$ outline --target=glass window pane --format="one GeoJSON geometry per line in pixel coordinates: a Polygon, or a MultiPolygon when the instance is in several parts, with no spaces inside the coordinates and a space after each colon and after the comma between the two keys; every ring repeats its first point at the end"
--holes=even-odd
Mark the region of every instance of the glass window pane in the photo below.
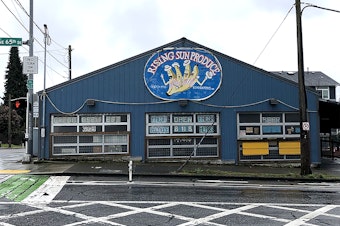
{"type": "Polygon", "coordinates": [[[173,141],[173,145],[193,145],[195,140],[194,138],[174,138],[173,141]]]}
{"type": "Polygon", "coordinates": [[[164,124],[165,123],[169,123],[170,121],[170,116],[167,114],[164,114],[160,115],[149,115],[149,123],[160,123],[164,124]]]}
{"type": "Polygon", "coordinates": [[[200,123],[212,123],[216,121],[215,116],[215,114],[198,114],[197,117],[197,122],[200,123]]]}
{"type": "Polygon", "coordinates": [[[170,126],[150,126],[149,129],[149,134],[170,134],[170,126]]]}
{"type": "Polygon", "coordinates": [[[299,113],[286,113],[285,116],[285,122],[300,122],[299,113]]]}
{"type": "Polygon", "coordinates": [[[80,116],[80,122],[83,123],[101,123],[102,121],[102,117],[101,115],[97,116],[94,116],[90,115],[92,116],[86,115],[88,116],[80,116]]]}
{"type": "Polygon", "coordinates": [[[282,123],[282,114],[272,113],[268,113],[270,114],[262,114],[262,123],[266,123],[270,124],[277,123],[282,123]]]}
{"type": "Polygon", "coordinates": [[[127,137],[129,136],[125,135],[105,135],[104,138],[104,142],[107,143],[127,143],[127,137]]]}
{"type": "Polygon", "coordinates": [[[77,136],[53,136],[53,140],[54,144],[72,143],[77,143],[77,136]]]}
{"type": "Polygon", "coordinates": [[[241,113],[243,114],[239,114],[239,122],[242,123],[260,123],[260,114],[245,114],[241,113]]]}
{"type": "Polygon", "coordinates": [[[282,134],[282,126],[262,126],[263,134],[282,134]]]}
{"type": "Polygon", "coordinates": [[[288,135],[295,134],[300,134],[300,126],[298,125],[296,126],[287,126],[285,127],[286,131],[287,136],[288,135]]]}
{"type": "Polygon", "coordinates": [[[127,131],[127,126],[125,125],[107,125],[109,126],[105,126],[105,132],[116,132],[123,131],[127,131]]]}
{"type": "Polygon", "coordinates": [[[217,131],[217,126],[213,125],[215,126],[207,125],[199,125],[201,126],[196,126],[196,132],[202,134],[209,134],[216,133],[217,131]]]}
{"type": "Polygon", "coordinates": [[[173,133],[191,133],[195,132],[193,130],[193,126],[189,125],[180,125],[176,126],[173,126],[173,133]]]}
{"type": "Polygon", "coordinates": [[[77,126],[56,126],[52,129],[54,129],[54,133],[66,133],[73,132],[77,132],[77,126]]]}
{"type": "Polygon", "coordinates": [[[126,153],[127,151],[127,145],[105,145],[104,148],[104,152],[107,153],[111,152],[114,153],[118,153],[116,152],[123,153],[123,152],[126,153]]]}
{"type": "Polygon", "coordinates": [[[193,121],[193,115],[173,115],[173,123],[192,123],[193,121]]]}
{"type": "Polygon", "coordinates": [[[258,126],[241,126],[240,129],[240,136],[253,135],[260,135],[260,127],[258,126]]]}

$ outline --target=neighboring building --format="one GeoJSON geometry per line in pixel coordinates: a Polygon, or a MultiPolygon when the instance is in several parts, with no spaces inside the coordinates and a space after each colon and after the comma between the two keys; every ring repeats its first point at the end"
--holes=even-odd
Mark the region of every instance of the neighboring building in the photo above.
{"type": "MultiPolygon", "coordinates": [[[[336,93],[336,89],[340,84],[320,71],[306,71],[304,75],[305,79],[305,86],[317,90],[321,99],[320,98],[319,105],[320,127],[320,132],[324,135],[328,136],[333,133],[333,131],[338,131],[340,127],[340,104],[337,100],[336,93]]],[[[298,72],[293,72],[281,71],[279,72],[272,72],[281,77],[292,81],[298,84],[298,72]]]]}
{"type": "MultiPolygon", "coordinates": [[[[329,100],[336,101],[336,87],[339,86],[339,83],[323,73],[319,71],[308,71],[304,73],[305,81],[305,85],[306,87],[310,87],[316,90],[320,93],[320,97],[325,100],[329,100]]],[[[295,82],[298,83],[298,72],[294,72],[283,71],[279,72],[272,72],[284,78],[295,82]]]]}
{"type": "MultiPolygon", "coordinates": [[[[300,161],[300,146],[299,95],[297,83],[268,72],[186,39],[186,37],[178,40],[58,85],[46,89],[46,132],[39,158],[48,159],[71,158],[83,159],[99,157],[112,159],[129,157],[140,158],[146,161],[180,161],[190,157],[196,160],[231,162],[235,163],[248,161],[300,161]]],[[[318,111],[319,95],[315,90],[307,88],[308,109],[311,143],[311,163],[320,163],[320,123],[318,111]]],[[[39,113],[42,115],[42,106],[39,113]]]]}

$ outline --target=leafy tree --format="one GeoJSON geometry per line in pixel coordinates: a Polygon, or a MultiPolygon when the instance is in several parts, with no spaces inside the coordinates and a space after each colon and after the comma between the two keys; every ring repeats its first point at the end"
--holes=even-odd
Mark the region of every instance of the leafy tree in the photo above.
{"type": "MultiPolygon", "coordinates": [[[[21,124],[22,119],[17,113],[14,109],[11,112],[11,118],[12,142],[10,143],[17,144],[21,144],[24,134],[20,126],[21,124]]],[[[9,107],[4,105],[0,106],[0,132],[1,130],[0,136],[0,140],[4,143],[8,143],[8,120],[9,116],[8,115],[9,111],[9,107]]]]}
{"type": "MultiPolygon", "coordinates": [[[[23,67],[21,61],[19,57],[18,47],[11,47],[10,51],[9,60],[5,76],[5,90],[3,100],[5,105],[8,106],[9,94],[11,94],[11,99],[13,99],[21,97],[26,97],[28,91],[27,88],[27,76],[22,73],[22,69],[23,67]]],[[[25,100],[21,100],[19,101],[20,105],[18,109],[15,109],[14,104],[12,108],[16,110],[23,120],[22,125],[25,121],[26,117],[26,102],[25,100]]]]}

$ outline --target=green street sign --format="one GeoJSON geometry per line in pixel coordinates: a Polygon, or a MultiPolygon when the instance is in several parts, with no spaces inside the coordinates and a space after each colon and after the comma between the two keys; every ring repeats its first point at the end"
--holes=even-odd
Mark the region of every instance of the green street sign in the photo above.
{"type": "Polygon", "coordinates": [[[28,90],[33,89],[33,80],[27,80],[27,88],[30,89],[28,90]]]}
{"type": "Polygon", "coordinates": [[[22,38],[0,38],[0,46],[22,46],[22,38]]]}

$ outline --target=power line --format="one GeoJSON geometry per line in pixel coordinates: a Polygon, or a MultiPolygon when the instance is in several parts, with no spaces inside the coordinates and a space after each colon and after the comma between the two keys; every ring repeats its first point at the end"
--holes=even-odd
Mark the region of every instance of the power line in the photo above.
{"type": "Polygon", "coordinates": [[[3,3],[3,4],[7,9],[14,17],[25,30],[29,33],[29,31],[25,26],[17,17],[9,8],[4,2],[3,0],[0,1],[3,3]]]}
{"type": "Polygon", "coordinates": [[[302,2],[301,3],[301,4],[305,4],[306,5],[301,11],[302,13],[304,9],[308,7],[312,7],[321,9],[334,12],[339,13],[340,13],[340,11],[338,10],[333,9],[319,6],[313,4],[302,2]]]}
{"type": "MultiPolygon", "coordinates": [[[[17,17],[9,8],[4,2],[3,0],[1,0],[1,1],[7,9],[15,18],[24,29],[29,33],[28,29],[25,26],[17,17]]],[[[66,68],[68,68],[68,66],[67,66],[60,61],[48,51],[47,52],[48,54],[61,65],[65,67],[66,68]]],[[[26,10],[21,6],[23,5],[19,4],[27,15],[30,17],[26,10]]],[[[41,47],[44,48],[42,44],[35,38],[34,38],[41,47]]],[[[43,33],[43,32],[39,26],[37,26],[35,22],[34,23],[42,33],[43,33]]]]}
{"type": "Polygon", "coordinates": [[[278,31],[279,30],[286,19],[291,11],[294,7],[294,5],[292,5],[292,6],[288,11],[284,18],[278,27],[268,41],[260,53],[255,60],[253,64],[254,66],[258,60],[267,47],[278,31]]]}
{"type": "MultiPolygon", "coordinates": [[[[26,10],[21,3],[20,0],[16,0],[16,2],[25,13],[30,19],[30,16],[26,10]]],[[[34,25],[39,29],[42,34],[44,34],[44,33],[43,29],[38,26],[35,22],[36,21],[33,21],[34,25]]],[[[51,38],[52,41],[60,47],[66,49],[66,48],[51,38]]]]}

